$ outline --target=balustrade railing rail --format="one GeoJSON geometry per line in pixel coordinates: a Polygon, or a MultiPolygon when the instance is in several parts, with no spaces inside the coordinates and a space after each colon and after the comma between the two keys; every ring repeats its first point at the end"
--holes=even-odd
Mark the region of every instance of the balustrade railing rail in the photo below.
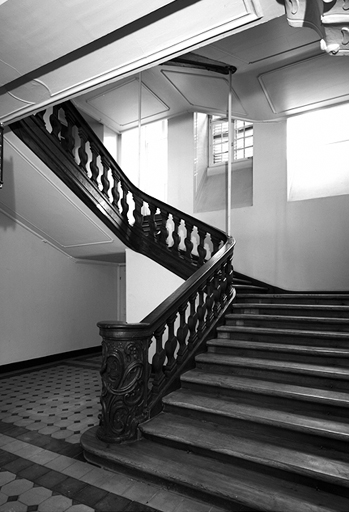
{"type": "Polygon", "coordinates": [[[67,102],[10,125],[12,130],[38,154],[45,162],[110,228],[125,244],[155,260],[185,279],[217,252],[226,240],[224,233],[145,193],[136,187],[127,177],[79,112],[71,102],[67,102]]]}
{"type": "Polygon", "coordinates": [[[139,324],[129,324],[121,322],[99,322],[103,354],[101,371],[102,385],[100,425],[97,436],[106,442],[121,442],[137,438],[137,425],[159,409],[162,397],[174,384],[221,319],[234,297],[232,259],[235,242],[220,231],[143,192],[133,185],[74,106],[67,102],[15,123],[10,128],[85,202],[127,246],[153,259],[186,280],[175,292],[139,324]]]}

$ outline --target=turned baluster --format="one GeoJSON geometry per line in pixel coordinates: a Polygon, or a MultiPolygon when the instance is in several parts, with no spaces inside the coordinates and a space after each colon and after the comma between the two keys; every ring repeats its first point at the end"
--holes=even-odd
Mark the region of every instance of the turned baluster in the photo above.
{"type": "Polygon", "coordinates": [[[180,325],[177,331],[177,337],[179,348],[177,354],[177,363],[180,364],[184,361],[188,352],[188,348],[186,342],[188,331],[188,325],[186,321],[185,315],[188,305],[187,301],[181,305],[179,309],[180,319],[180,325]]]}
{"type": "Polygon", "coordinates": [[[227,261],[226,266],[227,286],[227,294],[228,298],[232,297],[234,292],[233,283],[233,271],[232,258],[229,258],[227,261]]]}
{"type": "Polygon", "coordinates": [[[59,140],[59,134],[61,133],[62,129],[62,124],[60,120],[59,119],[59,111],[61,107],[56,105],[55,105],[49,118],[52,129],[51,133],[55,138],[59,140]]]}
{"type": "Polygon", "coordinates": [[[172,374],[175,371],[177,362],[174,356],[177,346],[178,342],[177,338],[174,333],[174,324],[177,317],[177,313],[175,313],[167,320],[168,328],[168,339],[165,344],[165,350],[167,358],[167,363],[165,367],[165,374],[168,376],[172,374]]]}
{"type": "Polygon", "coordinates": [[[94,183],[97,187],[98,185],[98,181],[97,181],[99,174],[99,168],[97,164],[97,160],[99,153],[97,145],[92,141],[90,141],[90,147],[92,155],[92,158],[90,163],[91,177],[90,179],[92,183],[94,183]]]}
{"type": "Polygon", "coordinates": [[[222,241],[222,239],[215,236],[211,234],[210,235],[213,247],[212,254],[211,256],[213,256],[219,249],[221,245],[222,241]]]}
{"type": "Polygon", "coordinates": [[[80,158],[79,166],[82,171],[87,175],[88,173],[86,166],[88,159],[88,155],[86,151],[86,145],[88,140],[88,136],[84,128],[80,127],[79,126],[78,132],[80,139],[80,145],[78,150],[79,160],[80,158]]]}
{"type": "Polygon", "coordinates": [[[128,217],[129,205],[127,200],[127,196],[129,192],[129,190],[127,184],[123,181],[121,181],[122,194],[121,201],[121,209],[122,209],[121,213],[127,224],[128,222],[128,217]]]}
{"type": "Polygon", "coordinates": [[[190,262],[192,262],[192,253],[194,245],[191,239],[194,226],[193,225],[190,221],[186,220],[185,222],[186,232],[186,237],[184,242],[185,244],[186,249],[185,254],[185,259],[190,262]]]}
{"type": "Polygon", "coordinates": [[[179,248],[180,240],[179,231],[180,219],[178,216],[172,215],[173,219],[174,226],[172,234],[173,243],[172,250],[175,252],[179,252],[179,248]]]}
{"type": "Polygon", "coordinates": [[[206,305],[204,299],[204,297],[205,285],[201,285],[199,289],[199,305],[197,309],[198,323],[198,327],[197,332],[199,341],[202,337],[204,332],[205,326],[205,321],[206,305]]]}
{"type": "Polygon", "coordinates": [[[195,346],[196,343],[198,338],[197,335],[196,328],[198,317],[197,318],[196,307],[196,303],[197,293],[196,293],[189,297],[190,310],[190,314],[188,318],[189,337],[188,340],[188,351],[191,352],[195,346]]]}
{"type": "Polygon", "coordinates": [[[214,277],[212,276],[207,280],[206,301],[206,328],[209,328],[213,320],[214,316],[213,311],[214,297],[213,293],[214,283],[214,277]]]}
{"type": "Polygon", "coordinates": [[[119,204],[118,204],[120,199],[119,186],[120,178],[118,173],[113,167],[112,170],[113,183],[112,190],[112,198],[113,196],[112,204],[115,209],[119,210],[119,204]]]}
{"type": "Polygon", "coordinates": [[[46,110],[43,110],[35,114],[35,117],[42,126],[42,127],[46,129],[46,124],[44,118],[44,117],[46,110]]]}
{"type": "Polygon", "coordinates": [[[72,115],[71,115],[69,111],[65,111],[65,116],[67,124],[68,125],[62,124],[62,128],[61,133],[63,138],[62,138],[61,142],[64,149],[72,156],[73,156],[73,152],[75,147],[75,140],[73,135],[74,119],[72,115]]]}
{"type": "Polygon", "coordinates": [[[133,214],[135,221],[135,227],[142,229],[142,218],[143,220],[142,212],[143,200],[138,196],[133,193],[132,195],[134,200],[135,206],[133,213],[133,214]]]}
{"type": "Polygon", "coordinates": [[[218,317],[219,313],[221,309],[220,300],[221,293],[220,276],[221,273],[220,270],[217,270],[214,275],[214,293],[213,291],[214,299],[214,308],[213,306],[214,317],[218,317]]]}
{"type": "Polygon", "coordinates": [[[198,265],[201,266],[205,262],[206,254],[206,250],[204,247],[204,243],[206,235],[206,231],[203,230],[199,228],[198,230],[199,240],[198,249],[197,247],[198,253],[198,265]]]}
{"type": "Polygon", "coordinates": [[[151,239],[157,241],[157,228],[155,216],[157,209],[156,205],[152,204],[153,203],[148,203],[150,212],[149,217],[149,235],[151,239]]]}
{"type": "Polygon", "coordinates": [[[163,334],[165,330],[165,324],[157,329],[154,333],[155,338],[156,342],[156,350],[154,355],[152,359],[152,367],[154,375],[153,383],[152,388],[152,395],[158,395],[162,388],[163,384],[165,380],[165,375],[163,369],[166,356],[165,350],[163,346],[163,334]]]}
{"type": "Polygon", "coordinates": [[[160,213],[161,217],[161,221],[160,234],[159,241],[162,245],[167,246],[168,231],[167,226],[167,222],[169,214],[166,210],[161,209],[160,213]]]}

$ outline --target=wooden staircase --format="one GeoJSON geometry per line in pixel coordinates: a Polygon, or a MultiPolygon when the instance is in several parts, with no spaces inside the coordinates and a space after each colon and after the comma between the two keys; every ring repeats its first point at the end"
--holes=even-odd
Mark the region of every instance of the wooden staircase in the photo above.
{"type": "Polygon", "coordinates": [[[268,293],[267,289],[241,279],[234,281],[237,293],[231,312],[225,316],[225,324],[217,329],[217,337],[207,342],[207,352],[196,355],[196,367],[182,375],[181,387],[164,398],[164,411],[140,426],[142,438],[134,444],[108,445],[109,456],[105,458],[105,445],[96,439],[91,461],[109,468],[123,468],[188,493],[229,511],[261,510],[291,512],[349,511],[349,294],[316,294],[268,293]]]}

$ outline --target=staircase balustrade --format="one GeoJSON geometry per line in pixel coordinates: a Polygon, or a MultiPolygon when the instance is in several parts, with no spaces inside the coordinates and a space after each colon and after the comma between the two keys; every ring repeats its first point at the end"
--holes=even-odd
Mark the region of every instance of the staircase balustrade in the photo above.
{"type": "Polygon", "coordinates": [[[234,296],[232,259],[234,246],[234,242],[231,238],[214,256],[139,324],[128,324],[120,322],[98,322],[103,348],[101,375],[103,388],[101,398],[102,409],[99,428],[97,432],[97,437],[106,443],[128,441],[137,437],[137,425],[159,410],[161,399],[171,388],[179,377],[188,366],[188,358],[193,359],[204,341],[224,315],[234,296]],[[155,348],[150,363],[148,361],[148,349],[155,348]]]}
{"type": "Polygon", "coordinates": [[[211,258],[226,241],[226,237],[224,233],[141,191],[127,177],[79,112],[71,102],[66,102],[11,125],[12,130],[38,154],[47,164],[108,226],[126,245],[158,262],[184,279],[188,278],[199,267],[211,258]],[[38,140],[32,142],[36,134],[38,140]],[[53,142],[56,150],[51,150],[53,142]]]}
{"type": "Polygon", "coordinates": [[[232,260],[235,241],[224,233],[139,190],[126,176],[73,104],[67,102],[12,124],[11,128],[43,161],[128,247],[149,257],[186,280],[179,288],[139,324],[128,324],[124,322],[98,322],[102,341],[102,384],[100,425],[97,436],[105,442],[123,442],[137,438],[138,424],[160,410],[162,397],[178,383],[180,375],[190,364],[208,336],[215,329],[234,297],[232,260]]]}

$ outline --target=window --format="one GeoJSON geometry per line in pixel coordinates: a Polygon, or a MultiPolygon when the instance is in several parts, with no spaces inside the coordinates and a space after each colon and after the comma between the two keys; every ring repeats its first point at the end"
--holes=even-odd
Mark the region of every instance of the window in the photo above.
{"type": "MultiPolygon", "coordinates": [[[[214,165],[221,164],[228,161],[228,119],[220,116],[210,116],[210,165],[214,165]]],[[[233,160],[240,160],[253,157],[253,123],[236,119],[233,122],[233,160]]]]}
{"type": "Polygon", "coordinates": [[[349,104],[341,105],[311,112],[292,117],[287,120],[287,169],[288,201],[294,201],[349,194],[349,164],[348,160],[349,148],[349,128],[347,120],[349,115],[349,104]]]}

